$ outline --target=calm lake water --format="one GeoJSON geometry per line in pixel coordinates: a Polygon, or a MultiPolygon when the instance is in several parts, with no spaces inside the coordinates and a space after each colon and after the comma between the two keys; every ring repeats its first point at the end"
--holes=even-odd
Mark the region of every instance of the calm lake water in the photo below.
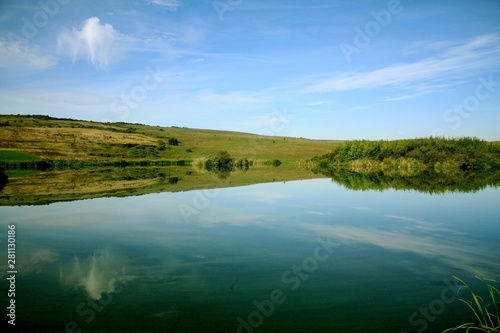
{"type": "Polygon", "coordinates": [[[485,285],[474,277],[478,271],[490,278],[500,278],[500,191],[490,187],[475,193],[456,193],[432,195],[411,191],[349,191],[326,178],[213,190],[152,194],[134,197],[97,199],[58,203],[45,206],[0,207],[2,293],[7,292],[7,225],[16,225],[16,327],[26,331],[57,332],[280,332],[435,332],[473,319],[464,304],[456,300],[457,285],[453,284],[452,274],[462,278],[481,294],[485,285]]]}

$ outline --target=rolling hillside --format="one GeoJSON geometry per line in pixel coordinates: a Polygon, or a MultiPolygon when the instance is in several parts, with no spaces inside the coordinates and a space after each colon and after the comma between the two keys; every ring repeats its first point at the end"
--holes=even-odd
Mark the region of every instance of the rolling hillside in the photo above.
{"type": "Polygon", "coordinates": [[[298,138],[271,136],[262,136],[245,133],[173,127],[163,127],[124,123],[106,123],[54,118],[46,116],[0,115],[0,150],[13,150],[31,154],[47,160],[84,161],[111,161],[123,159],[132,161],[149,160],[192,160],[213,156],[220,151],[227,151],[235,158],[246,158],[250,160],[269,160],[278,159],[285,163],[292,163],[304,160],[329,151],[340,141],[326,140],[311,140],[298,138]]]}

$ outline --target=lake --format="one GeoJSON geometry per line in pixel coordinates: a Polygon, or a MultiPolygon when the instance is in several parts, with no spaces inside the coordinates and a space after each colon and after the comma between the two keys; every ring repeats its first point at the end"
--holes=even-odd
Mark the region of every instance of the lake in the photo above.
{"type": "MultiPolygon", "coordinates": [[[[2,292],[8,292],[7,241],[8,225],[15,225],[16,248],[15,315],[16,328],[29,332],[214,332],[437,332],[473,319],[470,310],[456,298],[460,287],[452,277],[457,275],[482,295],[486,287],[475,275],[498,279],[500,274],[500,191],[490,187],[471,193],[428,194],[411,190],[355,191],[347,189],[327,178],[267,183],[228,188],[158,193],[118,198],[100,198],[33,206],[0,206],[2,245],[2,292]]],[[[461,290],[459,297],[467,297],[467,291],[461,290]]]]}

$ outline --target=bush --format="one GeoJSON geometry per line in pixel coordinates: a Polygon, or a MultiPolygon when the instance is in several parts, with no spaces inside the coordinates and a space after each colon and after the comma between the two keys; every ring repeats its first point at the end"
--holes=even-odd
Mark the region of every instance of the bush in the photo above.
{"type": "Polygon", "coordinates": [[[175,138],[168,138],[168,144],[172,146],[178,146],[180,142],[181,141],[179,141],[175,138]]]}

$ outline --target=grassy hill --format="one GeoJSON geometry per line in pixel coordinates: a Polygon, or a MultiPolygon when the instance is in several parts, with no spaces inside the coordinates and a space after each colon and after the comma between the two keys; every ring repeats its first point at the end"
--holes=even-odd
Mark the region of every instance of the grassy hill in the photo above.
{"type": "Polygon", "coordinates": [[[227,151],[235,159],[246,158],[250,160],[263,161],[278,159],[285,163],[295,163],[329,151],[340,141],[326,140],[314,140],[277,136],[262,136],[246,133],[173,127],[164,127],[125,123],[106,123],[54,118],[46,116],[0,115],[0,150],[18,151],[34,155],[46,160],[85,161],[101,162],[121,160],[133,161],[150,160],[194,160],[214,156],[220,151],[227,151]]]}

